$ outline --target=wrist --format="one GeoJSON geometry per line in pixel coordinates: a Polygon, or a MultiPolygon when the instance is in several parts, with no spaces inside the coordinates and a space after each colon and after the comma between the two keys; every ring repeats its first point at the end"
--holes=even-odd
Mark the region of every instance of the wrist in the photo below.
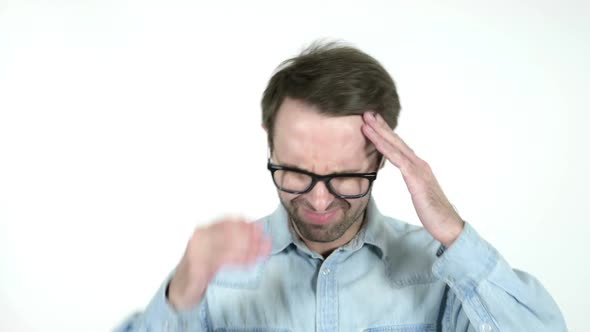
{"type": "Polygon", "coordinates": [[[192,308],[199,303],[207,287],[210,280],[209,279],[206,267],[200,264],[196,265],[193,271],[187,264],[183,264],[181,263],[167,287],[166,294],[167,301],[175,310],[184,310],[192,308]]]}
{"type": "Polygon", "coordinates": [[[197,286],[197,288],[190,291],[187,291],[178,287],[171,281],[168,286],[166,292],[166,297],[169,304],[176,310],[187,310],[192,308],[196,306],[201,300],[205,291],[206,287],[201,285],[197,286]]]}
{"type": "Polygon", "coordinates": [[[444,229],[444,234],[438,240],[447,248],[451,247],[451,245],[458,239],[461,234],[464,228],[465,222],[461,219],[455,219],[447,225],[444,229]]]}

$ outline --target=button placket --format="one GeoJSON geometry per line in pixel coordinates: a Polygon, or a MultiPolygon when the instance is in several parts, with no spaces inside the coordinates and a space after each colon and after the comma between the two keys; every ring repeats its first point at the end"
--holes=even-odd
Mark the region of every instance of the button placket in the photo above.
{"type": "Polygon", "coordinates": [[[317,310],[316,330],[319,332],[330,332],[338,330],[338,291],[334,273],[334,265],[338,258],[337,252],[335,252],[327,258],[320,267],[318,272],[317,297],[317,310]]]}

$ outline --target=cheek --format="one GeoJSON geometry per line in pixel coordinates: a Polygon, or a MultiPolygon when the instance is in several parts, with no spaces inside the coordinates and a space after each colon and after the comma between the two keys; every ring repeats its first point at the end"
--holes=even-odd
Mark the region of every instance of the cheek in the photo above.
{"type": "Polygon", "coordinates": [[[279,199],[284,203],[282,204],[292,205],[292,201],[300,195],[291,194],[278,190],[279,199]]]}
{"type": "Polygon", "coordinates": [[[355,213],[358,211],[362,211],[367,207],[368,203],[368,198],[366,197],[362,197],[364,198],[353,200],[348,200],[351,206],[351,208],[350,210],[355,213]]]}

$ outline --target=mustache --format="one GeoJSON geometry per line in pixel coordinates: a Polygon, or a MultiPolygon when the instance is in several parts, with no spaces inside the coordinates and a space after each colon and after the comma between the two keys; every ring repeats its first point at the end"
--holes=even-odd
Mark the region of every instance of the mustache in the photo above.
{"type": "MultiPolygon", "coordinates": [[[[301,196],[295,198],[291,201],[292,205],[296,208],[304,207],[309,210],[312,211],[316,212],[317,210],[313,207],[314,206],[301,196]]],[[[337,198],[333,201],[332,201],[326,210],[329,211],[339,207],[341,207],[346,210],[347,209],[351,207],[351,204],[345,200],[340,198],[337,198]]]]}

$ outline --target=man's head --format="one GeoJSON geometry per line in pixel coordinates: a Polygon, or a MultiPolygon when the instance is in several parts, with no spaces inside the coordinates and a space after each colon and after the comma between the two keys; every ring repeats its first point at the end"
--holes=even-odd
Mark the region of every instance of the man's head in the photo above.
{"type": "MultiPolygon", "coordinates": [[[[381,65],[370,56],[354,48],[333,43],[323,44],[316,43],[294,58],[285,61],[271,79],[264,93],[262,101],[263,125],[267,132],[272,164],[288,166],[320,175],[339,173],[369,173],[379,170],[380,155],[371,142],[366,139],[361,130],[363,112],[372,111],[381,114],[391,127],[395,128],[400,108],[399,100],[393,80],[381,65]]],[[[298,232],[306,240],[319,243],[328,243],[352,236],[358,231],[371,193],[359,198],[350,199],[338,197],[331,192],[324,182],[319,181],[309,193],[293,194],[279,190],[279,196],[298,232]]]]}
{"type": "Polygon", "coordinates": [[[364,111],[371,110],[380,114],[393,130],[397,127],[397,120],[400,110],[400,102],[394,82],[385,69],[371,56],[355,48],[337,43],[323,43],[316,42],[304,50],[300,55],[285,61],[279,66],[269,82],[264,92],[261,104],[262,108],[262,122],[268,133],[268,143],[270,148],[274,148],[275,119],[284,99],[288,97],[305,102],[316,107],[317,111],[328,116],[362,115],[364,111]]]}

